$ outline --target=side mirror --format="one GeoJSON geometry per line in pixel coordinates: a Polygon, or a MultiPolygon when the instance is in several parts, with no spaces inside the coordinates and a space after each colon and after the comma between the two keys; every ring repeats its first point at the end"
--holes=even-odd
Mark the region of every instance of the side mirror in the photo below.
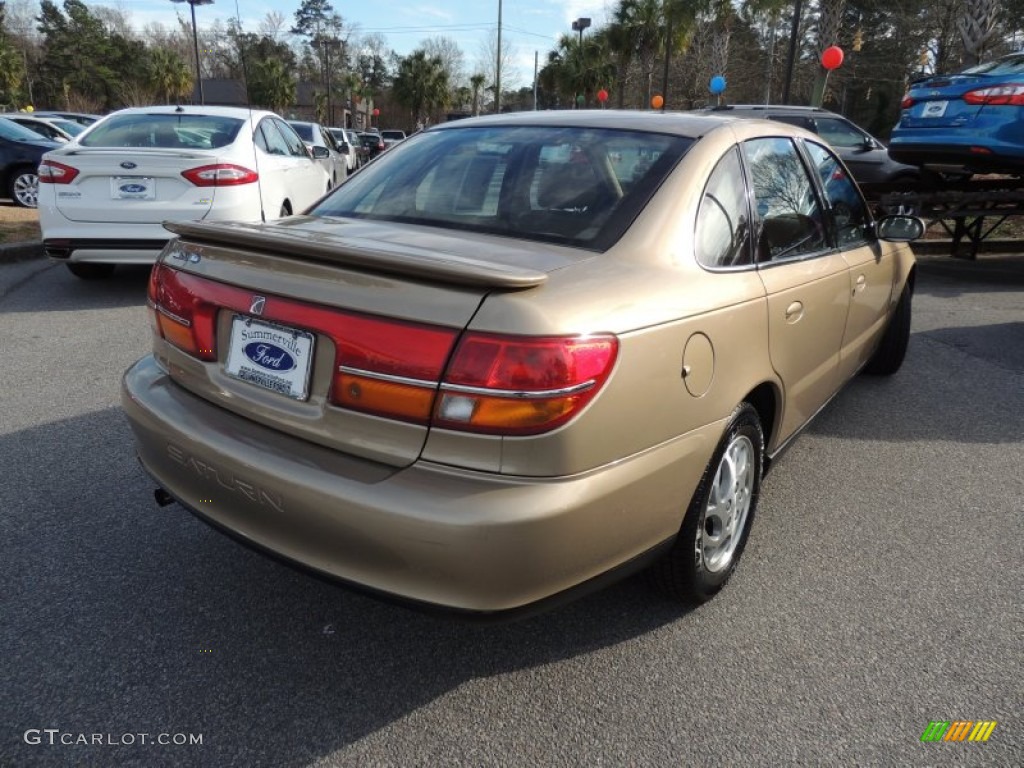
{"type": "Polygon", "coordinates": [[[924,234],[926,226],[923,220],[918,217],[901,214],[886,215],[876,222],[875,231],[880,239],[893,242],[909,242],[921,238],[924,234]]]}
{"type": "Polygon", "coordinates": [[[346,144],[342,144],[339,148],[339,152],[344,155],[348,155],[350,154],[350,150],[348,145],[346,144]]]}
{"type": "Polygon", "coordinates": [[[312,148],[312,155],[313,159],[328,159],[330,156],[330,150],[326,147],[318,145],[314,145],[312,148]]]}

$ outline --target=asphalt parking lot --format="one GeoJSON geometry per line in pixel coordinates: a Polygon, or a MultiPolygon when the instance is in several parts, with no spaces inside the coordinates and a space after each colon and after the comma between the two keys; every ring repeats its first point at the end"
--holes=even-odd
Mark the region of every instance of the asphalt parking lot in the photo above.
{"type": "Polygon", "coordinates": [[[474,625],[415,613],[345,591],[247,551],[175,507],[157,508],[117,403],[120,372],[148,349],[149,328],[144,309],[146,269],[125,270],[106,283],[84,283],[44,260],[0,265],[0,488],[3,684],[0,688],[0,766],[735,765],[827,764],[1024,765],[1023,523],[1024,516],[1024,258],[984,258],[975,265],[939,257],[922,261],[915,302],[914,331],[905,367],[891,379],[858,378],[825,410],[769,474],[746,554],[733,581],[714,601],[696,610],[683,610],[651,593],[638,577],[553,612],[514,624],[474,625]],[[987,743],[921,743],[922,731],[934,720],[997,721],[987,743]]]}

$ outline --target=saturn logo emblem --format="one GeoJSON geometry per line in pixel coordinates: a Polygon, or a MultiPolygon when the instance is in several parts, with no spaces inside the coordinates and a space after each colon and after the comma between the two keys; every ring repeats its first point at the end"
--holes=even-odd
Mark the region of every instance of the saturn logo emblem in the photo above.
{"type": "Polygon", "coordinates": [[[256,315],[262,315],[267,297],[256,295],[254,295],[250,308],[250,313],[256,315]]]}

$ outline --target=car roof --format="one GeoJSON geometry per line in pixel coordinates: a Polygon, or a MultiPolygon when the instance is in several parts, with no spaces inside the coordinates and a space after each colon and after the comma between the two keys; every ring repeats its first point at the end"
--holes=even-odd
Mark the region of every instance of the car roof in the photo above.
{"type": "Polygon", "coordinates": [[[142,115],[161,114],[206,115],[224,117],[235,117],[241,119],[246,119],[250,117],[254,119],[270,116],[280,117],[275,113],[265,110],[251,109],[240,107],[188,105],[157,105],[157,106],[125,108],[111,113],[107,116],[115,115],[136,114],[142,115]]]}
{"type": "Polygon", "coordinates": [[[696,138],[732,121],[725,115],[702,112],[686,112],[642,110],[554,110],[521,112],[466,118],[432,126],[426,131],[455,130],[478,126],[520,126],[602,128],[645,131],[671,134],[696,138]]]}
{"type": "Polygon", "coordinates": [[[700,111],[705,112],[719,113],[727,116],[729,112],[750,112],[782,114],[787,113],[795,115],[807,115],[814,114],[832,116],[838,114],[820,107],[791,105],[755,104],[733,104],[731,105],[711,106],[705,107],[700,111]]]}

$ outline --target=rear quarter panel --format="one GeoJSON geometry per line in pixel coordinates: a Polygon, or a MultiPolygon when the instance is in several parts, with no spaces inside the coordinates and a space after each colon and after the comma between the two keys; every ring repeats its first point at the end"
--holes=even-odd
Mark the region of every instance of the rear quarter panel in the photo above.
{"type": "Polygon", "coordinates": [[[527,291],[493,294],[486,299],[470,327],[482,331],[533,334],[615,333],[620,341],[619,355],[613,372],[602,391],[581,415],[560,429],[542,436],[491,438],[487,451],[476,453],[472,448],[481,438],[432,429],[423,457],[443,461],[456,456],[477,455],[483,469],[528,476],[556,476],[583,472],[668,443],[711,423],[720,425],[714,440],[707,440],[697,461],[698,478],[713,450],[725,419],[752,388],[774,378],[768,356],[764,288],[755,270],[711,273],[696,264],[692,252],[696,209],[707,173],[736,139],[731,129],[719,129],[690,151],[622,239],[607,252],[553,272],[544,285],[527,291]],[[713,351],[711,361],[698,356],[691,362],[690,381],[704,381],[706,385],[688,387],[683,375],[683,352],[695,333],[706,336],[713,351]]]}

